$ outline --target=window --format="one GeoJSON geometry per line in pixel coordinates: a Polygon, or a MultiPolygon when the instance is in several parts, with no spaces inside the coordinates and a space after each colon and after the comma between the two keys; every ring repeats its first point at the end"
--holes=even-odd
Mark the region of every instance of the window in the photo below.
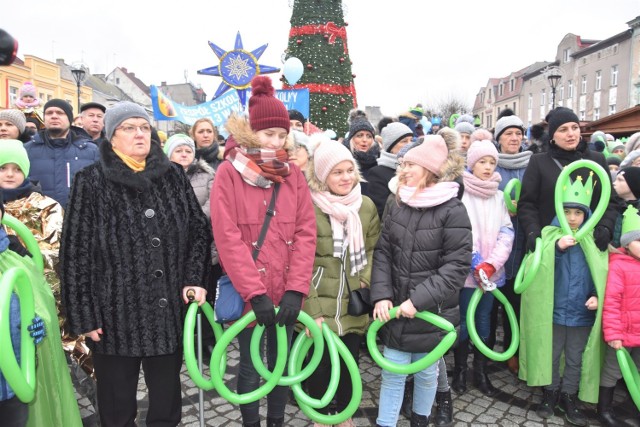
{"type": "Polygon", "coordinates": [[[610,105],[609,106],[609,115],[612,115],[616,113],[616,105],[614,104],[610,105]]]}
{"type": "Polygon", "coordinates": [[[593,120],[599,120],[600,118],[600,108],[594,108],[594,111],[593,120]]]}
{"type": "Polygon", "coordinates": [[[611,86],[617,86],[618,82],[618,67],[619,66],[615,65],[611,67],[611,86]]]}
{"type": "Polygon", "coordinates": [[[597,70],[599,71],[596,71],[595,88],[596,92],[597,91],[601,90],[602,77],[602,73],[601,70],[597,70]]]}
{"type": "Polygon", "coordinates": [[[587,77],[588,76],[584,75],[581,78],[581,94],[586,94],[587,92],[587,77]]]}
{"type": "Polygon", "coordinates": [[[515,80],[513,79],[511,79],[510,84],[510,92],[513,92],[515,89],[515,80]]]}
{"type": "Polygon", "coordinates": [[[529,92],[527,104],[527,108],[530,109],[533,107],[533,94],[529,92]]]}
{"type": "Polygon", "coordinates": [[[120,84],[120,79],[118,78],[116,78],[116,85],[119,84],[120,84]]]}
{"type": "Polygon", "coordinates": [[[514,110],[514,114],[517,114],[516,103],[517,102],[513,102],[512,109],[513,112],[514,110]]]}
{"type": "Polygon", "coordinates": [[[19,89],[15,87],[10,87],[9,90],[9,105],[12,106],[13,106],[18,99],[18,93],[19,89]]]}
{"type": "Polygon", "coordinates": [[[574,81],[570,80],[567,82],[568,88],[567,98],[573,98],[574,94],[573,95],[574,89],[573,82],[574,81]]]}
{"type": "Polygon", "coordinates": [[[570,62],[571,49],[569,48],[568,48],[563,51],[563,62],[566,63],[570,62]]]}
{"type": "Polygon", "coordinates": [[[542,88],[541,99],[540,105],[543,106],[546,104],[546,92],[544,88],[543,90],[542,88]]]}
{"type": "Polygon", "coordinates": [[[558,103],[564,99],[564,87],[565,86],[561,85],[557,88],[557,92],[556,99],[558,103]]]}
{"type": "Polygon", "coordinates": [[[503,83],[500,83],[499,88],[499,96],[502,96],[504,91],[504,87],[503,83]]]}
{"type": "Polygon", "coordinates": [[[581,110],[579,113],[579,117],[580,121],[585,121],[586,115],[586,114],[585,110],[581,110]]]}

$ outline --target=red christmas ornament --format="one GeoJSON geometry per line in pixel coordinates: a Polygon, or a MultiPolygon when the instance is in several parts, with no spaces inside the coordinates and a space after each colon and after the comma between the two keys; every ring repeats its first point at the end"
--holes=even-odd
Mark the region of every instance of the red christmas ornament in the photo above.
{"type": "Polygon", "coordinates": [[[352,78],[356,78],[356,74],[352,74],[352,78]]]}
{"type": "Polygon", "coordinates": [[[324,39],[328,39],[329,37],[329,35],[327,34],[325,34],[323,35],[324,39]]]}
{"type": "Polygon", "coordinates": [[[339,59],[340,63],[344,63],[345,62],[345,58],[344,57],[340,57],[339,59]]]}
{"type": "Polygon", "coordinates": [[[340,103],[345,103],[346,101],[346,99],[344,98],[340,98],[340,103]]]}
{"type": "Polygon", "coordinates": [[[345,27],[349,25],[349,23],[345,21],[344,24],[345,27]]]}
{"type": "Polygon", "coordinates": [[[327,106],[324,106],[320,109],[324,112],[326,112],[328,110],[327,106]]]}
{"type": "Polygon", "coordinates": [[[296,42],[298,45],[302,44],[302,40],[301,39],[297,39],[296,42]]]}
{"type": "Polygon", "coordinates": [[[308,63],[306,67],[310,70],[313,69],[313,64],[309,63],[308,63]]]}

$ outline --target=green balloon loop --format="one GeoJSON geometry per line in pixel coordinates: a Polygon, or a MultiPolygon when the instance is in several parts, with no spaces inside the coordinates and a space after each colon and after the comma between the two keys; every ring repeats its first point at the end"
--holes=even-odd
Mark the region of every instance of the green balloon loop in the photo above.
{"type": "MultiPolygon", "coordinates": [[[[188,373],[196,385],[204,390],[210,390],[214,388],[214,384],[212,380],[205,379],[199,369],[196,356],[195,347],[195,332],[196,318],[199,308],[197,302],[192,302],[189,306],[184,324],[183,341],[185,363],[188,373]]],[[[223,333],[221,325],[215,322],[214,311],[209,303],[206,302],[200,307],[207,320],[212,326],[216,340],[220,339],[223,333]]],[[[227,360],[226,356],[219,359],[220,372],[225,372],[227,360]]]]}
{"type": "MultiPolygon", "coordinates": [[[[323,323],[322,330],[322,335],[327,345],[327,349],[330,355],[331,369],[330,380],[326,391],[323,397],[319,400],[311,397],[304,392],[299,382],[291,385],[292,390],[298,402],[313,408],[322,408],[327,406],[331,401],[335,395],[339,384],[340,374],[340,369],[339,360],[340,354],[338,351],[337,344],[332,335],[333,333],[326,323],[323,323]]],[[[289,369],[289,376],[295,376],[301,370],[304,359],[311,345],[316,345],[315,340],[309,339],[305,334],[301,333],[296,340],[290,354],[289,369]]]]}
{"type": "Polygon", "coordinates": [[[5,213],[2,219],[2,224],[3,224],[16,231],[18,236],[25,244],[28,250],[32,255],[34,264],[37,268],[39,273],[44,274],[44,262],[42,254],[35,238],[27,226],[11,215],[5,213]]]}
{"type": "Polygon", "coordinates": [[[316,423],[331,425],[336,425],[341,423],[352,417],[359,407],[362,397],[362,381],[357,363],[349,350],[339,337],[329,330],[329,332],[325,337],[325,341],[331,340],[335,342],[338,352],[344,361],[351,379],[352,389],[352,396],[350,402],[342,412],[331,415],[321,414],[309,406],[298,400],[299,406],[303,413],[316,423]]]}
{"type": "Polygon", "coordinates": [[[531,284],[535,278],[541,264],[542,256],[542,240],[539,236],[536,240],[535,249],[533,253],[529,252],[524,257],[515,279],[514,286],[514,292],[517,294],[522,294],[531,284]]]}
{"type": "MultiPolygon", "coordinates": [[[[284,327],[276,326],[277,342],[277,354],[276,363],[270,379],[257,389],[247,393],[241,394],[232,392],[226,385],[223,380],[224,370],[211,369],[211,379],[217,391],[221,397],[234,404],[247,404],[258,400],[270,393],[278,384],[278,382],[284,372],[286,365],[288,353],[288,342],[286,328],[284,327]]],[[[237,321],[232,324],[216,343],[212,354],[211,367],[215,366],[215,362],[221,360],[232,340],[252,322],[256,319],[254,311],[250,311],[237,321]]],[[[276,312],[280,309],[276,308],[276,312]]]]}
{"type": "MultiPolygon", "coordinates": [[[[437,346],[423,358],[412,363],[404,365],[391,362],[384,358],[377,346],[376,337],[378,331],[385,323],[379,319],[377,319],[371,323],[367,335],[367,344],[370,355],[375,362],[382,368],[390,372],[400,374],[414,374],[425,369],[438,361],[454,343],[457,335],[454,326],[447,320],[433,313],[425,311],[416,313],[415,317],[430,323],[448,333],[445,336],[437,346]]],[[[394,307],[389,312],[392,321],[394,320],[398,307],[394,307]]]]}
{"type": "Polygon", "coordinates": [[[18,399],[24,403],[29,403],[34,399],[36,383],[35,360],[35,345],[28,329],[35,316],[35,308],[32,288],[26,271],[18,267],[13,267],[3,273],[0,279],[0,350],[0,370],[18,399]],[[21,364],[18,364],[11,340],[10,325],[10,301],[15,286],[20,304],[20,338],[21,364]]]}
{"type": "MultiPolygon", "coordinates": [[[[298,320],[309,329],[312,335],[312,341],[314,345],[314,352],[307,366],[301,371],[295,375],[291,375],[291,370],[289,370],[289,375],[281,377],[278,382],[278,386],[290,386],[294,384],[299,383],[309,378],[319,365],[322,359],[324,348],[323,335],[321,330],[312,318],[307,314],[301,311],[298,316],[298,320]]],[[[267,380],[271,378],[272,374],[265,366],[259,352],[261,337],[264,332],[264,326],[257,325],[252,336],[250,347],[250,353],[253,364],[260,376],[267,380]]],[[[298,336],[306,337],[306,334],[302,333],[298,336]]]]}
{"type": "Polygon", "coordinates": [[[511,341],[509,347],[503,353],[495,352],[485,344],[478,334],[475,323],[475,316],[478,305],[483,295],[482,289],[477,288],[473,294],[469,303],[466,318],[466,323],[469,336],[471,340],[479,351],[489,358],[496,361],[506,361],[514,355],[518,347],[520,339],[518,321],[514,309],[505,296],[498,288],[491,292],[496,299],[503,305],[507,314],[509,323],[512,333],[511,341]]]}
{"type": "Polygon", "coordinates": [[[515,214],[517,211],[517,203],[520,197],[521,189],[522,185],[520,180],[516,178],[512,178],[503,189],[503,193],[505,204],[509,212],[515,214]],[[512,194],[515,190],[515,196],[516,197],[512,198],[512,194]]]}
{"type": "Polygon", "coordinates": [[[640,410],[640,375],[632,358],[627,350],[624,347],[617,350],[616,353],[621,372],[626,384],[633,401],[638,409],[640,410]]]}
{"type": "Polygon", "coordinates": [[[611,193],[610,177],[609,172],[605,171],[600,165],[593,161],[584,159],[575,161],[564,167],[556,182],[554,197],[555,201],[555,211],[562,230],[568,235],[574,235],[575,240],[579,242],[588,234],[593,230],[604,214],[608,206],[611,193]],[[563,203],[564,195],[563,187],[566,185],[571,185],[570,178],[570,174],[580,168],[589,168],[598,176],[601,187],[601,195],[597,207],[588,220],[583,224],[581,228],[574,233],[570,228],[564,213],[563,203]]]}

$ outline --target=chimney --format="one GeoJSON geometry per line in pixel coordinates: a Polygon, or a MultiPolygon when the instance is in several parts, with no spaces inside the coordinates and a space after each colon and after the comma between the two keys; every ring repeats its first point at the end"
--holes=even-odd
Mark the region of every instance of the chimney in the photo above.
{"type": "Polygon", "coordinates": [[[167,86],[166,81],[162,81],[161,83],[161,87],[167,86]]]}

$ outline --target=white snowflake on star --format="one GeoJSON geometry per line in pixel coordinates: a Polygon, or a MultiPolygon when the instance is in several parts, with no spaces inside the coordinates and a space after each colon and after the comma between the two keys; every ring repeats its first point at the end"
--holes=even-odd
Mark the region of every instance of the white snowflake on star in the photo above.
{"type": "Polygon", "coordinates": [[[248,65],[248,59],[242,59],[240,55],[234,57],[230,55],[229,64],[225,66],[229,71],[229,75],[233,76],[237,79],[240,79],[242,77],[247,77],[248,75],[247,71],[252,68],[248,65]]]}

